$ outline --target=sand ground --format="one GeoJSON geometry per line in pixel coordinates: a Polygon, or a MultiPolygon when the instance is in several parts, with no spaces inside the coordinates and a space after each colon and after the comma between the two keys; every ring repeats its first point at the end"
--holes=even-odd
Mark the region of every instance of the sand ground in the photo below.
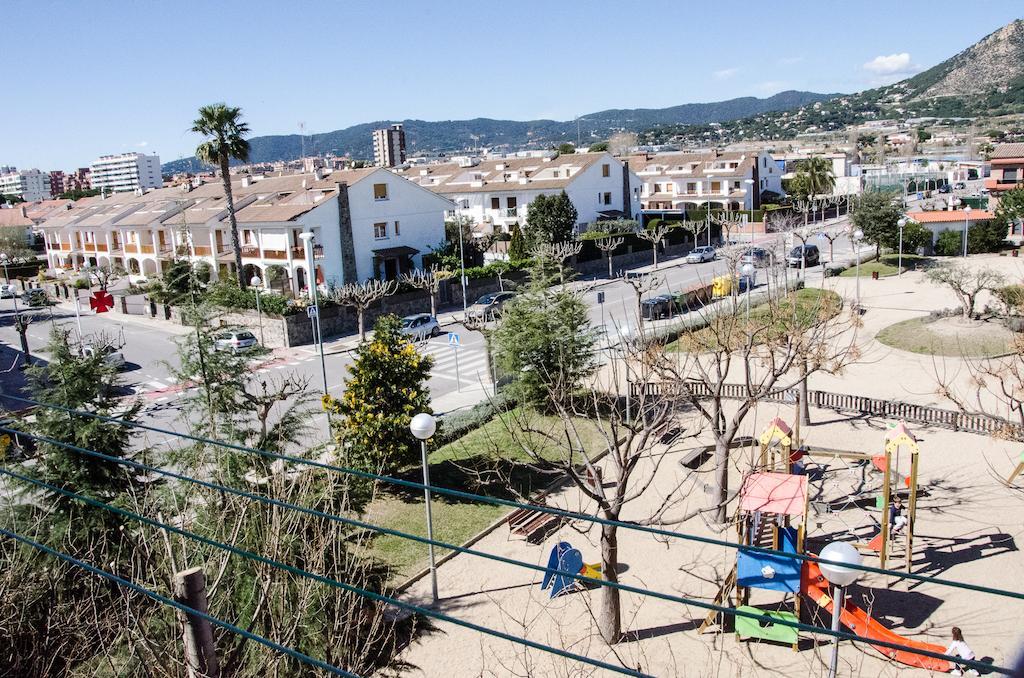
{"type": "MultiPolygon", "coordinates": [[[[623,592],[622,617],[628,640],[609,648],[600,638],[592,613],[601,591],[584,591],[552,600],[540,588],[540,572],[460,554],[438,568],[440,596],[436,609],[460,618],[594,658],[661,676],[827,675],[829,646],[806,637],[799,650],[763,642],[738,642],[735,635],[696,632],[706,613],[699,608],[623,592]]],[[[912,566],[914,573],[1014,590],[1024,581],[1024,561],[1015,542],[1024,530],[1024,478],[1011,487],[1003,485],[1021,452],[1021,445],[971,434],[919,427],[913,429],[921,440],[920,494],[912,566]]],[[[977,655],[1007,666],[1024,646],[1019,620],[1024,614],[1024,601],[870,574],[852,588],[853,599],[898,633],[920,640],[945,644],[951,626],[960,626],[977,655]]],[[[922,281],[919,272],[896,278],[861,281],[861,299],[867,310],[860,333],[866,357],[839,377],[815,374],[810,387],[950,407],[934,391],[937,360],[880,346],[872,338],[883,326],[955,304],[950,293],[922,281]]],[[[446,623],[434,623],[434,630],[421,634],[400,658],[413,666],[402,675],[445,676],[604,676],[607,672],[446,623]]],[[[624,528],[619,530],[622,583],[709,602],[735,561],[735,550],[678,539],[662,539],[624,528]]],[[[823,505],[833,500],[862,499],[869,505],[881,483],[880,474],[821,452],[810,455],[812,508],[807,515],[809,551],[834,538],[868,538],[877,531],[879,512],[854,506],[830,512],[823,505]]],[[[654,447],[633,476],[644,479],[660,461],[652,487],[624,509],[623,520],[641,520],[682,481],[681,499],[669,517],[703,505],[706,466],[696,473],[677,464],[686,451],[654,447]]],[[[815,448],[881,453],[887,422],[812,410],[812,425],[803,429],[803,441],[815,448]]],[[[538,546],[511,539],[505,525],[482,539],[473,548],[544,566],[554,543],[565,539],[581,550],[588,563],[599,560],[597,531],[583,522],[565,525],[538,546]]],[[[889,662],[866,644],[842,644],[840,676],[925,675],[925,671],[889,662]]],[[[745,434],[757,434],[774,415],[792,421],[792,405],[761,405],[745,422],[745,434]]],[[[669,528],[690,534],[735,539],[735,530],[718,531],[698,517],[669,528]]],[[[1024,276],[1024,265],[1017,259],[978,256],[970,264],[998,266],[1017,281],[1024,276]]],[[[552,504],[585,512],[593,509],[577,489],[566,489],[551,496],[552,504]]],[[[753,460],[752,450],[734,453],[730,481],[735,487],[753,460]]],[[[784,601],[780,592],[753,590],[750,604],[768,609],[784,601]]],[[[424,578],[407,590],[407,599],[429,603],[429,582],[424,578]]],[[[825,281],[828,286],[852,298],[855,280],[843,278],[825,281]]],[[[897,544],[890,569],[902,569],[903,544],[897,544]]],[[[962,369],[948,357],[941,362],[943,369],[962,369]]],[[[901,456],[900,471],[909,471],[909,456],[901,456]]],[[[705,436],[685,443],[686,448],[708,441],[705,436]]],[[[865,564],[878,566],[877,556],[865,556],[865,564]]]]}

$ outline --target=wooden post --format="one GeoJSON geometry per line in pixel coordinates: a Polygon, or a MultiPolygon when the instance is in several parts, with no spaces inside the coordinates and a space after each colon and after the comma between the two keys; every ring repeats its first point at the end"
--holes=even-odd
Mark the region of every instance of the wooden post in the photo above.
{"type": "Polygon", "coordinates": [[[916,506],[918,487],[918,467],[919,455],[917,451],[912,451],[911,471],[910,476],[910,492],[908,504],[908,521],[906,527],[906,551],[905,562],[906,572],[911,572],[912,562],[913,534],[916,524],[916,506]]]}
{"type": "Polygon", "coordinates": [[[884,479],[881,524],[880,568],[886,568],[887,553],[889,538],[889,509],[891,497],[891,488],[892,456],[890,452],[886,449],[885,456],[886,467],[883,475],[884,479]]]}
{"type": "MultiPolygon", "coordinates": [[[[208,620],[192,613],[179,612],[179,617],[184,625],[185,660],[189,678],[219,678],[219,665],[215,652],[211,625],[208,620]]],[[[174,574],[174,597],[176,601],[205,614],[208,610],[205,588],[205,578],[202,568],[197,567],[174,574]]]]}

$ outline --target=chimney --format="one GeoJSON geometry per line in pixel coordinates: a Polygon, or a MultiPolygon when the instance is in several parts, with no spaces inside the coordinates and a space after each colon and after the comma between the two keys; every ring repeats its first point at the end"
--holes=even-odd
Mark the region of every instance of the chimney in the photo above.
{"type": "Polygon", "coordinates": [[[25,206],[21,206],[20,210],[21,214],[21,216],[27,218],[27,209],[25,206]]]}
{"type": "Polygon", "coordinates": [[[622,160],[622,192],[623,201],[622,210],[626,219],[633,219],[631,197],[630,176],[628,160],[622,160]]]}
{"type": "Polygon", "coordinates": [[[341,246],[343,283],[358,282],[359,278],[357,267],[353,235],[353,228],[347,182],[335,182],[339,212],[339,233],[341,246]]]}
{"type": "Polygon", "coordinates": [[[325,172],[324,168],[318,167],[315,168],[313,173],[315,181],[322,181],[325,177],[325,172]]]}

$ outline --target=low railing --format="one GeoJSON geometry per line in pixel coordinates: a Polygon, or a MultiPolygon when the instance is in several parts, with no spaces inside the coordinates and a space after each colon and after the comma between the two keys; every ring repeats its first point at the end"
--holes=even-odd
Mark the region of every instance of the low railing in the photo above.
{"type": "Polygon", "coordinates": [[[292,256],[294,258],[305,258],[305,251],[304,247],[299,246],[295,246],[291,248],[292,256]]]}
{"type": "MultiPolygon", "coordinates": [[[[808,403],[811,407],[937,426],[957,431],[994,435],[1015,440],[1024,440],[1024,427],[999,417],[982,414],[968,414],[958,411],[879,398],[814,390],[807,390],[808,403]]],[[[662,382],[631,382],[630,387],[631,396],[638,397],[643,393],[649,396],[679,395],[685,389],[698,398],[710,398],[713,390],[704,382],[687,382],[683,384],[662,382]]],[[[796,389],[771,391],[759,397],[761,401],[779,403],[795,403],[797,394],[796,389]]],[[[747,387],[742,384],[722,384],[722,398],[743,400],[748,397],[747,387]]]]}
{"type": "Polygon", "coordinates": [[[241,246],[241,256],[249,258],[259,258],[259,248],[252,246],[241,246]]]}
{"type": "Polygon", "coordinates": [[[264,250],[263,258],[268,259],[283,260],[287,259],[287,252],[283,250],[264,250]]]}
{"type": "Polygon", "coordinates": [[[95,252],[96,250],[96,244],[94,243],[86,242],[84,245],[84,250],[88,252],[95,252]]]}
{"type": "Polygon", "coordinates": [[[124,252],[129,253],[138,253],[138,246],[135,244],[124,244],[124,252]]]}
{"type": "Polygon", "coordinates": [[[197,256],[212,256],[212,247],[208,246],[194,246],[194,254],[197,256]]]}
{"type": "Polygon", "coordinates": [[[104,243],[98,243],[94,246],[96,247],[96,251],[101,252],[107,252],[108,248],[106,244],[104,243]]]}
{"type": "Polygon", "coordinates": [[[148,254],[154,254],[154,245],[141,245],[140,248],[141,253],[148,254]]]}

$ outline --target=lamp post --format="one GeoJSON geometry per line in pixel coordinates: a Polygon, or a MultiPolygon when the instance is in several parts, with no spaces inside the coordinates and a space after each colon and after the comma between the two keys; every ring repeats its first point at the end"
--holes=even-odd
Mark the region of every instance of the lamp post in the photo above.
{"type": "MultiPolygon", "coordinates": [[[[859,577],[859,571],[848,566],[860,566],[862,561],[861,555],[854,546],[846,542],[831,542],[823,548],[819,554],[819,558],[843,564],[835,564],[820,562],[819,566],[822,573],[833,586],[833,605],[832,630],[838,632],[840,628],[841,612],[844,606],[845,588],[853,583],[859,577]]],[[[833,636],[829,678],[834,678],[837,674],[839,642],[839,637],[833,636]]]]}
{"type": "Polygon", "coordinates": [[[902,258],[903,232],[904,228],[908,221],[907,217],[902,217],[898,219],[897,223],[899,230],[898,266],[898,277],[901,277],[902,273],[902,258]]]}
{"type": "Polygon", "coordinates": [[[468,320],[467,286],[466,281],[463,239],[463,223],[460,216],[456,215],[456,219],[459,235],[460,267],[461,267],[461,285],[464,314],[464,322],[468,320]]]}
{"type": "Polygon", "coordinates": [[[965,215],[964,224],[963,249],[963,255],[966,259],[968,255],[968,241],[969,219],[972,209],[970,204],[963,209],[965,215]]]}
{"type": "Polygon", "coordinates": [[[856,276],[856,307],[859,311],[860,305],[860,277],[859,273],[860,267],[860,253],[859,255],[860,242],[864,235],[861,229],[854,230],[853,236],[855,248],[856,276]]]}
{"type": "Polygon", "coordinates": [[[741,272],[746,280],[746,320],[749,326],[750,314],[750,295],[755,268],[752,264],[748,262],[741,267],[741,272]]]}
{"type": "Polygon", "coordinates": [[[258,275],[254,275],[250,280],[250,285],[254,290],[256,301],[261,346],[265,345],[263,324],[262,319],[260,299],[260,288],[262,281],[258,275]]]}
{"type": "Polygon", "coordinates": [[[753,243],[753,235],[752,216],[754,208],[754,202],[752,194],[751,195],[752,188],[755,183],[751,177],[743,181],[746,186],[746,192],[748,197],[750,197],[749,213],[748,218],[748,225],[750,230],[749,237],[751,248],[753,243]]]}
{"type": "Polygon", "coordinates": [[[629,376],[630,378],[627,350],[627,343],[631,340],[634,330],[628,323],[621,326],[617,326],[616,330],[619,338],[618,345],[621,351],[626,379],[625,398],[625,420],[628,425],[631,419],[631,406],[630,385],[629,376]]]}
{"type": "Polygon", "coordinates": [[[309,281],[310,298],[314,309],[314,314],[311,318],[314,334],[314,339],[318,346],[322,370],[323,390],[324,395],[328,396],[328,386],[324,352],[320,326],[320,316],[318,302],[318,295],[313,251],[314,245],[314,234],[310,231],[304,231],[298,235],[303,243],[309,281]]]}
{"type": "Polygon", "coordinates": [[[428,413],[420,413],[411,418],[410,429],[414,436],[421,441],[421,457],[424,489],[426,521],[429,555],[429,564],[431,580],[432,599],[436,604],[438,593],[435,558],[433,539],[429,468],[427,454],[427,441],[434,433],[436,429],[436,419],[428,413]]]}

